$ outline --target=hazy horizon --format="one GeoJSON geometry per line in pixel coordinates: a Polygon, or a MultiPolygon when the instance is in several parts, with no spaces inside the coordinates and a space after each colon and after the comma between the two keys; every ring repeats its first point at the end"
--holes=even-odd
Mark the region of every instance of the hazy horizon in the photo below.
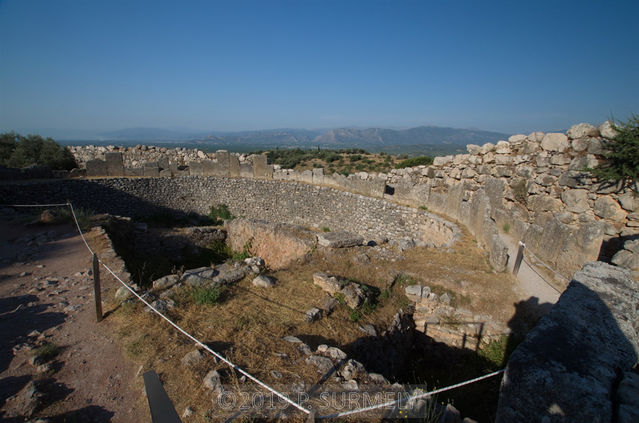
{"type": "Polygon", "coordinates": [[[633,19],[639,12],[638,1],[582,2],[578,0],[523,2],[427,1],[302,1],[285,0],[224,2],[112,1],[108,2],[8,0],[0,2],[0,130],[24,132],[99,133],[131,128],[186,128],[195,132],[231,132],[288,128],[408,128],[424,126],[477,129],[506,133],[560,130],[581,122],[599,124],[612,117],[622,120],[639,111],[639,56],[633,53],[639,30],[633,19]]]}

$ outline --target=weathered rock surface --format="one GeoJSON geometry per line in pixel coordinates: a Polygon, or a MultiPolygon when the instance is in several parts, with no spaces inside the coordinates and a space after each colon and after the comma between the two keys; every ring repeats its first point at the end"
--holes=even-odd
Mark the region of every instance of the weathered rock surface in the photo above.
{"type": "Polygon", "coordinates": [[[331,276],[325,273],[315,273],[313,276],[313,280],[314,284],[318,286],[323,290],[331,295],[333,295],[338,292],[342,289],[344,285],[344,281],[342,281],[333,276],[331,276]]]}
{"type": "Polygon", "coordinates": [[[572,126],[567,132],[566,135],[571,139],[575,139],[589,137],[598,137],[600,134],[599,128],[588,123],[581,123],[572,126]]]}
{"type": "Polygon", "coordinates": [[[517,421],[579,422],[588,421],[611,422],[614,412],[613,405],[614,390],[620,371],[629,370],[636,364],[639,356],[639,293],[637,283],[632,280],[629,271],[599,262],[588,263],[577,273],[554,307],[528,335],[511,356],[502,383],[496,421],[501,423],[517,421]]]}
{"type": "Polygon", "coordinates": [[[334,367],[333,361],[329,358],[315,355],[311,355],[306,358],[306,364],[312,365],[316,367],[319,373],[326,374],[331,371],[334,367]]]}
{"type": "Polygon", "coordinates": [[[179,281],[179,276],[177,275],[167,275],[156,280],[152,282],[153,289],[160,290],[169,288],[175,284],[179,281]]]}
{"type": "Polygon", "coordinates": [[[541,146],[544,150],[554,152],[563,152],[567,150],[570,145],[568,141],[568,137],[562,133],[547,133],[544,137],[541,142],[541,146]]]}
{"type": "Polygon", "coordinates": [[[200,268],[185,270],[182,276],[181,280],[186,284],[190,286],[201,286],[213,283],[213,278],[219,273],[216,269],[209,267],[202,267],[200,268]]]}
{"type": "Polygon", "coordinates": [[[196,349],[186,354],[181,360],[182,365],[186,367],[192,367],[199,363],[203,361],[205,357],[204,353],[200,350],[196,349]]]}
{"type": "Polygon", "coordinates": [[[204,378],[203,383],[204,387],[208,388],[214,392],[219,394],[219,393],[223,392],[223,387],[220,374],[217,370],[210,370],[204,378]]]}
{"type": "Polygon", "coordinates": [[[270,288],[274,286],[275,284],[275,278],[264,275],[260,275],[253,279],[252,284],[255,286],[265,288],[270,288]]]}
{"type": "Polygon", "coordinates": [[[322,317],[322,313],[320,309],[316,308],[311,308],[305,312],[305,321],[310,323],[311,322],[318,320],[322,317]]]}
{"type": "Polygon", "coordinates": [[[287,267],[291,262],[305,257],[316,246],[317,238],[313,232],[302,227],[288,224],[275,224],[264,221],[244,219],[235,219],[228,223],[228,240],[231,247],[234,251],[241,251],[247,247],[252,254],[263,258],[267,266],[272,269],[281,269],[287,267]]]}
{"type": "Polygon", "coordinates": [[[317,234],[318,243],[321,246],[332,248],[341,248],[357,246],[362,244],[365,239],[361,236],[347,232],[324,232],[317,234]]]}

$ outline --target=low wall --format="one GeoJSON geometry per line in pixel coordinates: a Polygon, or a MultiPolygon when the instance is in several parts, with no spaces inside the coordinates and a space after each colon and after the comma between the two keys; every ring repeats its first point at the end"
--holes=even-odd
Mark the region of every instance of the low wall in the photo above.
{"type": "Polygon", "coordinates": [[[123,178],[55,181],[17,185],[0,185],[0,203],[29,203],[63,202],[70,198],[75,206],[118,215],[140,217],[177,211],[207,215],[212,205],[226,204],[235,216],[274,222],[296,224],[320,229],[326,227],[331,230],[348,231],[363,235],[367,240],[399,242],[407,239],[423,246],[447,246],[452,244],[460,233],[456,225],[427,212],[348,192],[294,182],[284,183],[279,181],[216,177],[189,177],[173,178],[123,178]]]}

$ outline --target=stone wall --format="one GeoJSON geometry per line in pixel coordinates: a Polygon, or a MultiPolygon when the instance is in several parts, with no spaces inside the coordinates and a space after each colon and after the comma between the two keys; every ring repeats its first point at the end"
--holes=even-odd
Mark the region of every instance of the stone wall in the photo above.
{"type": "MultiPolygon", "coordinates": [[[[566,134],[534,132],[528,135],[512,135],[508,141],[467,146],[468,154],[435,158],[434,164],[376,174],[361,172],[347,177],[339,174],[326,175],[322,168],[299,172],[267,164],[265,156],[252,156],[233,154],[223,151],[212,153],[194,150],[139,146],[126,148],[114,147],[70,147],[79,163],[87,165],[88,176],[115,176],[112,169],[122,169],[117,165],[108,165],[108,160],[115,162],[117,153],[121,154],[125,176],[224,176],[297,182],[334,187],[342,190],[431,210],[457,220],[467,226],[471,232],[490,252],[491,262],[495,269],[504,271],[510,258],[500,233],[506,233],[514,239],[525,241],[527,249],[567,279],[586,262],[602,258],[609,259],[629,241],[639,237],[639,199],[628,189],[599,183],[583,169],[596,166],[600,162],[605,139],[614,136],[614,131],[607,121],[598,128],[588,124],[574,125],[566,134]]],[[[634,247],[625,250],[614,262],[636,270],[639,276],[639,255],[634,247]]]]}
{"type": "Polygon", "coordinates": [[[320,229],[326,227],[334,231],[347,231],[359,234],[370,240],[381,242],[388,240],[394,243],[400,243],[408,240],[411,245],[447,246],[452,244],[460,233],[456,225],[425,211],[399,205],[353,193],[295,182],[283,183],[279,181],[235,178],[189,176],[176,178],[116,178],[81,180],[65,180],[19,185],[0,185],[0,203],[14,202],[25,204],[72,201],[75,206],[118,215],[141,217],[175,212],[208,214],[211,205],[226,204],[235,216],[281,223],[288,223],[320,229]]]}
{"type": "Polygon", "coordinates": [[[481,146],[467,145],[468,154],[435,158],[433,166],[393,171],[387,178],[387,185],[393,188],[395,200],[414,205],[422,205],[464,223],[497,256],[492,259],[498,268],[502,268],[505,257],[503,247],[495,235],[499,232],[506,232],[516,240],[524,241],[528,250],[568,278],[586,262],[600,258],[609,258],[622,247],[624,241],[639,237],[639,201],[629,189],[599,183],[584,169],[596,166],[601,159],[605,137],[615,136],[607,122],[599,128],[586,124],[575,125],[566,134],[556,133],[545,134],[537,132],[527,135],[513,135],[506,141],[481,146]]]}

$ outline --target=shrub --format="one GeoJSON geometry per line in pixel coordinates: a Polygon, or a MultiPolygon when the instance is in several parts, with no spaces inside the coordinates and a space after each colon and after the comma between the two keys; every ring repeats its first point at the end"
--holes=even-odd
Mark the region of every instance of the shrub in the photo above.
{"type": "Polygon", "coordinates": [[[426,156],[419,156],[407,159],[406,159],[395,165],[395,168],[400,169],[409,167],[413,167],[421,165],[431,165],[433,162],[433,158],[426,156]]]}
{"type": "Polygon", "coordinates": [[[322,232],[331,232],[330,228],[325,226],[326,227],[322,227],[322,232]]]}
{"type": "Polygon", "coordinates": [[[357,322],[361,320],[363,316],[361,311],[358,309],[351,309],[349,313],[350,320],[353,322],[357,322]]]}
{"type": "Polygon", "coordinates": [[[233,254],[232,259],[235,261],[242,261],[252,256],[251,255],[250,250],[252,245],[252,241],[250,240],[245,243],[241,252],[237,252],[233,254]]]}
{"type": "Polygon", "coordinates": [[[198,287],[194,288],[191,292],[191,297],[196,304],[205,305],[213,305],[219,303],[222,299],[224,292],[220,287],[212,287],[198,287]]]}
{"type": "Polygon", "coordinates": [[[60,350],[55,344],[47,342],[33,351],[33,355],[40,358],[43,361],[48,361],[53,359],[59,354],[60,350]]]}
{"type": "Polygon", "coordinates": [[[617,124],[613,122],[612,126],[617,132],[614,138],[604,142],[604,162],[594,169],[589,169],[593,175],[603,180],[623,184],[621,185],[632,184],[634,190],[637,191],[637,182],[639,178],[639,116],[633,115],[627,122],[620,122],[617,124]]]}
{"type": "Polygon", "coordinates": [[[23,136],[12,132],[0,134],[0,164],[14,168],[21,168],[33,165],[47,166],[52,169],[59,170],[69,170],[78,166],[72,154],[68,149],[62,147],[50,138],[43,139],[40,135],[33,135],[23,136]]]}
{"type": "Polygon", "coordinates": [[[508,234],[510,230],[510,224],[508,223],[504,223],[502,227],[504,233],[508,234]]]}
{"type": "Polygon", "coordinates": [[[227,205],[223,204],[218,204],[220,205],[210,207],[209,217],[214,225],[219,225],[222,223],[221,220],[227,220],[234,219],[227,205]]]}

